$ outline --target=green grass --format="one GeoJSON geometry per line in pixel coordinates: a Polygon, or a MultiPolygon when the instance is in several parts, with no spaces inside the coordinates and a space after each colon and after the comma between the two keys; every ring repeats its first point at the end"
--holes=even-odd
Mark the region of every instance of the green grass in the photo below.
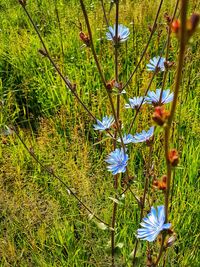
{"type": "MultiPolygon", "coordinates": [[[[33,148],[35,153],[45,166],[50,167],[58,174],[95,213],[107,222],[111,221],[113,201],[108,197],[114,197],[113,178],[106,170],[104,159],[112,148],[110,140],[106,139],[102,143],[98,143],[104,137],[93,131],[92,121],[62,82],[48,61],[37,52],[42,46],[22,9],[15,0],[10,1],[2,0],[0,4],[0,97],[5,103],[1,106],[0,121],[2,133],[5,126],[11,123],[19,126],[19,133],[29,148],[33,148]]],[[[111,261],[109,244],[110,232],[99,228],[94,220],[89,221],[87,213],[59,182],[46,173],[31,157],[15,135],[6,136],[1,134],[0,162],[0,266],[81,266],[109,267],[111,261]]],[[[166,266],[199,267],[199,186],[200,146],[199,105],[200,91],[199,80],[200,42],[196,33],[187,48],[181,94],[174,124],[174,133],[171,141],[180,153],[180,162],[176,170],[174,181],[174,191],[171,208],[170,220],[177,235],[177,240],[174,246],[168,250],[166,266]]],[[[39,1],[28,1],[28,9],[44,37],[53,58],[63,71],[77,86],[77,91],[86,105],[98,118],[111,113],[107,96],[97,72],[91,52],[87,49],[82,47],[77,26],[81,22],[86,33],[86,26],[77,0],[66,1],[57,0],[57,5],[60,16],[64,53],[62,57],[60,33],[56,17],[54,1],[39,1]]],[[[127,44],[120,47],[120,79],[125,81],[129,76],[140,56],[149,35],[148,25],[152,25],[159,1],[129,1],[122,2],[120,9],[120,21],[131,29],[131,36],[127,44]]],[[[139,221],[139,211],[132,195],[128,192],[122,204],[118,206],[116,234],[116,243],[123,243],[123,247],[117,250],[116,259],[116,266],[131,266],[130,255],[134,248],[135,236],[139,221]]],[[[114,58],[111,44],[104,40],[101,44],[97,39],[105,36],[106,29],[98,1],[86,1],[94,35],[95,46],[107,80],[114,79],[114,58]]],[[[165,41],[166,35],[163,16],[166,11],[172,13],[174,1],[170,0],[163,5],[159,21],[158,29],[163,31],[161,38],[156,33],[152,40],[146,56],[127,90],[129,97],[144,93],[151,75],[145,71],[147,60],[160,52],[165,41]]],[[[148,148],[143,144],[131,147],[129,167],[136,180],[131,188],[141,196],[143,187],[145,163],[148,156],[148,148]]],[[[155,176],[160,178],[166,170],[162,146],[163,141],[162,130],[156,137],[153,160],[155,176]]],[[[147,114],[152,114],[152,109],[144,107],[132,132],[148,129],[152,122],[147,114]]],[[[124,111],[122,99],[122,118],[125,129],[130,125],[132,114],[128,109],[124,111]]],[[[177,40],[173,36],[169,59],[176,61],[178,50],[177,40]]],[[[138,266],[144,266],[145,242],[141,242],[138,252],[138,266]]],[[[173,88],[174,80],[174,69],[170,72],[166,87],[173,88]]],[[[163,203],[163,193],[154,193],[153,197],[158,200],[156,205],[163,203]]],[[[198,1],[193,1],[190,5],[190,14],[198,9],[198,1]]],[[[154,80],[152,90],[158,86],[159,80],[154,80]]],[[[111,20],[114,24],[114,9],[111,13],[111,20]]]]}

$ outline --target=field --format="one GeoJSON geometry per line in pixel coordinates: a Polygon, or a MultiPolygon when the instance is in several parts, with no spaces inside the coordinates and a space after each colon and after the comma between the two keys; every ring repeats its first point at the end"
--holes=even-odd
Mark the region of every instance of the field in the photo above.
{"type": "MultiPolygon", "coordinates": [[[[0,0],[0,135],[1,139],[0,156],[0,266],[54,267],[67,266],[81,267],[88,266],[102,267],[111,266],[110,230],[93,217],[88,212],[59,180],[49,173],[54,173],[62,179],[77,197],[83,201],[92,212],[106,222],[111,223],[113,208],[113,198],[116,202],[116,190],[113,186],[113,175],[107,171],[105,159],[112,150],[112,143],[107,135],[93,129],[94,121],[77,101],[61,79],[48,59],[38,51],[42,45],[30,21],[17,0],[0,0]],[[35,161],[31,154],[36,156],[41,164],[35,161]]],[[[179,151],[180,158],[178,166],[173,170],[169,220],[177,237],[173,246],[169,248],[165,254],[165,263],[158,266],[176,267],[198,267],[200,262],[199,247],[200,213],[199,208],[200,138],[200,113],[199,109],[200,89],[200,49],[199,28],[187,45],[178,102],[170,139],[171,145],[179,151]]],[[[27,9],[45,41],[52,58],[62,71],[76,86],[77,94],[95,117],[99,119],[112,113],[107,94],[101,80],[90,48],[85,46],[78,35],[80,31],[87,33],[84,17],[78,0],[27,0],[27,9]]],[[[159,0],[121,0],[120,5],[119,21],[130,29],[129,39],[119,47],[119,79],[125,83],[134,69],[141,56],[150,34],[149,26],[153,24],[159,4],[159,0]]],[[[136,234],[140,221],[140,211],[133,195],[128,190],[118,204],[115,231],[115,266],[132,266],[132,256],[136,240],[136,234]]],[[[143,95],[152,76],[146,69],[146,65],[152,57],[160,55],[167,38],[165,13],[172,15],[176,1],[168,0],[163,3],[159,16],[156,30],[139,68],[126,89],[128,97],[143,95]]],[[[113,45],[105,39],[107,28],[102,12],[101,1],[84,0],[92,29],[94,46],[103,70],[106,81],[111,81],[115,75],[115,65],[113,45]]],[[[131,187],[133,193],[142,196],[149,154],[149,147],[142,143],[129,146],[129,170],[134,178],[131,187]]],[[[164,140],[162,127],[158,127],[156,131],[151,162],[151,177],[160,177],[167,172],[163,147],[164,140]]],[[[174,63],[168,74],[165,87],[173,92],[179,47],[177,37],[172,33],[168,59],[174,63]]],[[[144,105],[132,128],[132,134],[146,130],[152,125],[152,107],[144,105]]],[[[126,100],[121,96],[120,117],[124,129],[128,129],[135,112],[124,107],[126,100]]],[[[146,242],[141,240],[138,247],[136,266],[145,266],[146,242]]],[[[163,192],[152,190],[150,196],[157,205],[163,203],[163,192]]],[[[188,16],[199,11],[199,0],[189,1],[188,16]]],[[[151,90],[158,88],[162,82],[162,75],[157,75],[152,82],[151,90]]],[[[111,25],[115,24],[115,8],[112,7],[109,16],[111,25]]],[[[110,8],[110,1],[104,1],[107,14],[110,8]]],[[[113,93],[114,105],[118,97],[113,93]]],[[[117,191],[119,195],[122,190],[120,185],[117,191]]],[[[179,8],[176,17],[180,16],[179,8]]]]}

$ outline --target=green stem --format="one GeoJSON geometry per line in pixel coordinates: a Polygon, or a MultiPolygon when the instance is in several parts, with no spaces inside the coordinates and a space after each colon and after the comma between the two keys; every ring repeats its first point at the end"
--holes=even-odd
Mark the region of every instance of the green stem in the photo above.
{"type": "Polygon", "coordinates": [[[156,26],[159,14],[160,14],[160,12],[163,2],[163,0],[161,0],[158,8],[154,22],[152,28],[148,41],[143,51],[139,61],[138,62],[134,70],[130,76],[126,83],[123,87],[122,90],[126,88],[129,84],[131,82],[132,78],[136,72],[142,61],[145,55],[150,43],[154,33],[155,33],[156,26]]]}
{"type": "MultiPolygon", "coordinates": [[[[170,163],[168,159],[169,149],[169,144],[170,134],[172,122],[174,117],[178,99],[179,90],[181,82],[182,72],[185,52],[187,40],[186,21],[187,15],[187,10],[188,0],[182,0],[181,3],[181,17],[180,38],[180,47],[178,59],[178,64],[175,83],[174,96],[170,113],[165,129],[165,146],[164,144],[165,151],[165,155],[167,170],[167,180],[165,196],[165,221],[167,224],[168,220],[169,204],[169,199],[171,183],[171,178],[172,168],[170,163]]],[[[162,238],[162,243],[160,249],[159,254],[155,263],[155,266],[157,266],[159,262],[163,252],[164,248],[165,233],[163,233],[162,238]]]]}

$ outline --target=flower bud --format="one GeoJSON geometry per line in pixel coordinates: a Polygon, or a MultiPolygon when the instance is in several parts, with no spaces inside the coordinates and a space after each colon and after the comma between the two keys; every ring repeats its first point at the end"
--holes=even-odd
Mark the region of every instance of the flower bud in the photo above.
{"type": "Polygon", "coordinates": [[[176,240],[176,234],[172,234],[174,235],[170,236],[168,240],[167,239],[167,243],[166,246],[169,247],[173,246],[176,240]]]}
{"type": "Polygon", "coordinates": [[[18,0],[19,2],[22,6],[26,6],[26,0],[18,0]]]}
{"type": "Polygon", "coordinates": [[[170,150],[168,155],[168,159],[172,166],[174,166],[174,167],[178,165],[179,159],[178,151],[175,149],[171,149],[173,150],[170,150]]]}
{"type": "Polygon", "coordinates": [[[180,20],[176,19],[178,20],[174,20],[172,23],[171,28],[172,32],[174,32],[177,36],[179,34],[180,30],[180,20]]]}
{"type": "Polygon", "coordinates": [[[153,182],[153,187],[159,190],[165,191],[166,189],[167,184],[166,186],[167,177],[165,174],[163,177],[162,175],[162,180],[157,180],[156,178],[153,182]]]}
{"type": "Polygon", "coordinates": [[[168,112],[170,111],[165,110],[164,106],[157,106],[157,108],[156,106],[153,114],[153,117],[152,117],[155,122],[160,126],[161,126],[165,123],[168,118],[170,113],[168,112]]]}
{"type": "Polygon", "coordinates": [[[168,25],[171,23],[172,17],[168,15],[167,11],[164,15],[164,17],[168,25]]]}
{"type": "Polygon", "coordinates": [[[39,49],[38,52],[42,55],[46,57],[47,55],[46,51],[43,49],[39,49]]]}
{"type": "Polygon", "coordinates": [[[81,31],[79,34],[80,39],[85,43],[88,48],[90,45],[90,39],[86,34],[81,31]]]}
{"type": "Polygon", "coordinates": [[[115,80],[112,80],[106,83],[106,87],[110,93],[111,91],[112,93],[112,90],[115,85],[115,80]]]}
{"type": "Polygon", "coordinates": [[[190,18],[187,22],[187,30],[189,38],[191,35],[192,37],[192,35],[195,31],[198,25],[200,18],[199,14],[193,13],[195,14],[192,14],[190,18]]]}

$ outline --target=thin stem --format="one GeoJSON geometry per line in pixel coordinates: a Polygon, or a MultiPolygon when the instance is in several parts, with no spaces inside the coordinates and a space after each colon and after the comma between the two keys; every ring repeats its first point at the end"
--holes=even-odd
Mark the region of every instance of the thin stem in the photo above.
{"type": "Polygon", "coordinates": [[[111,95],[111,93],[107,87],[105,79],[99,62],[94,46],[93,40],[92,33],[90,25],[89,20],[85,6],[83,0],[79,0],[80,2],[81,7],[85,20],[90,40],[90,45],[95,62],[100,76],[103,84],[105,88],[108,95],[108,96],[112,111],[114,117],[117,130],[118,131],[121,142],[124,152],[125,154],[125,146],[123,140],[119,123],[116,112],[115,111],[114,104],[111,95]]]}
{"type": "Polygon", "coordinates": [[[109,27],[109,21],[107,17],[105,8],[104,1],[102,0],[100,0],[102,7],[104,17],[107,27],[109,27]]]}
{"type": "Polygon", "coordinates": [[[15,133],[18,138],[26,150],[33,159],[39,164],[41,168],[52,176],[59,181],[76,200],[86,209],[89,213],[90,214],[99,221],[109,227],[110,227],[108,223],[105,222],[100,218],[96,215],[94,213],[87,205],[82,202],[82,201],[70,188],[62,179],[62,178],[54,173],[52,169],[48,168],[44,165],[43,164],[38,158],[27,146],[23,140],[14,127],[12,127],[12,129],[15,133]]]}
{"type": "Polygon", "coordinates": [[[158,8],[154,22],[152,28],[148,41],[143,51],[139,61],[138,62],[134,70],[130,76],[126,83],[123,87],[122,90],[126,88],[131,81],[133,77],[133,76],[136,72],[142,61],[145,55],[151,41],[152,37],[155,32],[156,27],[158,18],[163,2],[163,0],[161,0],[158,8]]]}
{"type": "Polygon", "coordinates": [[[58,23],[59,32],[60,36],[60,42],[62,54],[63,61],[64,63],[64,48],[62,34],[61,24],[58,10],[57,1],[58,0],[54,0],[55,2],[54,1],[55,5],[55,10],[56,16],[58,23]]]}
{"type": "MultiPolygon", "coordinates": [[[[128,132],[129,134],[131,130],[137,117],[142,106],[144,102],[145,98],[145,97],[147,94],[150,88],[154,78],[157,72],[155,70],[150,81],[146,90],[143,98],[141,102],[139,107],[136,110],[135,116],[134,117],[131,123],[129,128],[128,132]]],[[[161,58],[166,45],[166,42],[164,45],[158,61],[156,66],[155,68],[156,70],[158,66],[160,62],[160,60],[161,58]]]]}
{"type": "MultiPolygon", "coordinates": [[[[114,41],[115,59],[115,81],[118,82],[118,46],[119,42],[118,37],[118,29],[119,11],[119,2],[120,1],[116,0],[115,4],[116,6],[115,25],[115,36],[114,41]]],[[[111,234],[111,250],[112,262],[112,266],[114,267],[115,263],[115,257],[114,259],[115,249],[115,231],[112,231],[111,234]]],[[[112,224],[112,228],[115,229],[116,218],[117,208],[117,204],[115,201],[113,205],[112,224]]],[[[120,95],[117,95],[117,103],[116,112],[117,120],[119,123],[120,104],[120,95]]],[[[116,175],[114,179],[115,179],[115,182],[114,187],[116,191],[118,187],[118,175],[116,175]]],[[[116,128],[115,134],[115,138],[117,138],[117,132],[118,132],[116,128]]],[[[114,150],[116,147],[116,140],[114,140],[114,150]]],[[[125,151],[124,152],[125,154],[125,151]]]]}
{"type": "MultiPolygon", "coordinates": [[[[169,205],[169,199],[171,183],[171,178],[172,168],[170,163],[168,159],[169,149],[169,141],[172,122],[174,117],[178,99],[178,95],[181,82],[183,64],[184,62],[184,58],[187,41],[186,21],[187,15],[187,10],[188,0],[182,0],[181,3],[181,16],[180,37],[180,47],[178,59],[178,64],[175,83],[174,96],[170,113],[170,115],[167,122],[165,130],[165,155],[167,170],[167,179],[165,197],[165,222],[167,223],[168,219],[169,205]]],[[[164,247],[165,233],[163,233],[162,238],[163,240],[160,249],[158,257],[155,263],[155,266],[157,266],[160,260],[164,247]]]]}
{"type": "MultiPolygon", "coordinates": [[[[150,144],[149,151],[149,155],[147,163],[147,170],[145,180],[145,182],[143,194],[141,205],[140,217],[140,221],[141,223],[144,213],[145,203],[146,197],[148,190],[150,174],[151,165],[152,161],[150,160],[152,160],[153,148],[153,144],[154,143],[150,144]]],[[[133,257],[133,265],[134,267],[136,255],[139,241],[140,240],[136,239],[135,247],[133,257]]]]}
{"type": "Polygon", "coordinates": [[[25,6],[26,5],[21,5],[23,8],[30,21],[36,32],[41,42],[45,53],[44,53],[45,55],[49,60],[54,67],[57,72],[62,79],[73,94],[81,105],[82,105],[84,109],[85,109],[92,119],[96,120],[96,118],[95,117],[85,105],[82,101],[77,94],[75,90],[75,86],[69,81],[69,79],[64,76],[57,65],[55,63],[51,57],[46,46],[40,33],[38,29],[28,11],[25,6]]]}
{"type": "MultiPolygon", "coordinates": [[[[118,81],[118,44],[119,46],[118,33],[119,11],[119,0],[116,0],[116,9],[115,26],[116,26],[115,31],[115,38],[114,42],[115,46],[115,79],[117,83],[118,81]]],[[[120,105],[120,94],[118,94],[117,97],[117,117],[119,121],[120,105]]]]}
{"type": "MultiPolygon", "coordinates": [[[[176,14],[179,2],[179,0],[177,0],[176,3],[172,17],[170,23],[169,23],[167,31],[168,31],[167,40],[167,45],[165,58],[166,62],[168,61],[170,45],[171,33],[171,26],[176,14]]],[[[167,76],[168,72],[168,67],[166,67],[165,70],[162,84],[160,96],[159,100],[159,104],[161,104],[163,91],[165,86],[167,76]]]]}
{"type": "MultiPolygon", "coordinates": [[[[47,58],[48,58],[50,62],[53,66],[59,75],[66,85],[70,90],[73,94],[77,100],[82,106],[89,115],[93,120],[97,121],[97,119],[92,113],[86,106],[82,101],[78,95],[75,88],[75,85],[72,84],[69,80],[69,79],[64,76],[59,68],[55,63],[50,55],[48,50],[40,33],[38,29],[28,11],[24,5],[22,5],[23,8],[29,19],[37,34],[41,42],[45,53],[44,53],[47,58]]],[[[109,137],[114,138],[114,136],[109,132],[111,131],[107,130],[105,131],[111,136],[109,137]]]]}
{"type": "Polygon", "coordinates": [[[187,39],[186,24],[186,18],[187,10],[188,0],[182,0],[181,3],[181,18],[180,39],[180,47],[178,63],[174,93],[174,98],[173,100],[169,118],[168,119],[165,131],[165,141],[166,145],[165,146],[165,150],[166,162],[169,175],[167,179],[167,185],[165,201],[165,209],[166,223],[168,219],[168,206],[169,194],[171,178],[171,174],[170,169],[171,171],[171,165],[170,165],[168,160],[169,142],[170,133],[172,122],[174,117],[178,99],[179,90],[181,82],[183,64],[184,60],[185,51],[187,39]]]}

